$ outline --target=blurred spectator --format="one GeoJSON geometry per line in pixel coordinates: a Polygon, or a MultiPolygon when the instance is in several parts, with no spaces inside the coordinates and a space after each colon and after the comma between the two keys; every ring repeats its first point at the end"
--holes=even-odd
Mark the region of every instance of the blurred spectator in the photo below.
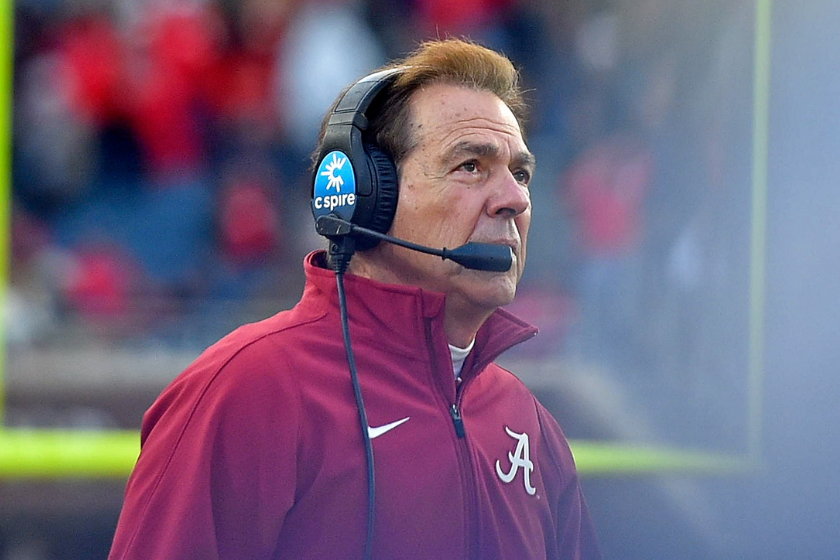
{"type": "Polygon", "coordinates": [[[64,278],[63,293],[65,301],[70,308],[85,317],[96,320],[114,320],[126,315],[130,308],[130,300],[133,279],[137,276],[131,272],[135,267],[128,256],[118,246],[80,247],[64,278]]]}
{"type": "Polygon", "coordinates": [[[15,127],[15,196],[28,209],[46,217],[51,216],[62,206],[76,201],[91,189],[96,128],[92,116],[80,113],[78,99],[72,94],[77,85],[70,71],[67,57],[57,50],[36,53],[21,69],[15,127]]]}
{"type": "Polygon", "coordinates": [[[283,116],[290,145],[300,153],[307,155],[315,144],[322,117],[343,87],[385,62],[385,54],[378,40],[362,15],[359,2],[355,0],[317,0],[304,3],[291,24],[289,32],[279,47],[276,81],[278,110],[283,116]]]}
{"type": "Polygon", "coordinates": [[[194,176],[200,171],[206,151],[201,110],[201,80],[217,56],[214,20],[201,5],[190,6],[181,4],[163,7],[153,4],[157,9],[147,14],[138,23],[138,29],[132,29],[133,36],[131,69],[132,89],[131,121],[143,150],[145,162],[152,177],[194,176]]]}
{"type": "Polygon", "coordinates": [[[206,104],[212,118],[210,124],[214,150],[213,157],[223,162],[241,152],[252,148],[268,152],[280,139],[285,112],[278,110],[274,97],[274,82],[278,61],[278,50],[299,0],[248,0],[240,3],[224,3],[215,7],[216,23],[217,56],[201,78],[206,104]]]}
{"type": "Polygon", "coordinates": [[[645,145],[636,138],[622,133],[605,138],[581,154],[571,165],[566,176],[564,194],[575,217],[575,238],[579,254],[578,294],[580,299],[580,325],[581,349],[586,357],[601,359],[614,365],[619,358],[626,359],[634,326],[634,314],[638,300],[638,257],[643,228],[643,207],[653,172],[653,160],[645,145]]]}
{"type": "Polygon", "coordinates": [[[65,61],[66,82],[73,107],[83,118],[100,127],[125,115],[131,92],[130,76],[127,72],[125,48],[113,21],[104,14],[83,14],[69,21],[63,26],[60,38],[60,51],[65,61]]]}
{"type": "Polygon", "coordinates": [[[243,169],[230,171],[219,202],[219,221],[220,239],[223,253],[228,261],[239,266],[248,266],[264,262],[281,250],[283,242],[279,218],[270,183],[265,176],[256,170],[243,169]]]}
{"type": "Polygon", "coordinates": [[[55,305],[54,296],[56,292],[50,284],[51,277],[43,268],[43,258],[50,252],[53,245],[49,229],[44,221],[17,205],[13,205],[11,228],[11,260],[15,265],[10,272],[10,283],[4,295],[4,341],[13,347],[17,345],[28,345],[39,342],[48,336],[56,327],[55,305]]]}

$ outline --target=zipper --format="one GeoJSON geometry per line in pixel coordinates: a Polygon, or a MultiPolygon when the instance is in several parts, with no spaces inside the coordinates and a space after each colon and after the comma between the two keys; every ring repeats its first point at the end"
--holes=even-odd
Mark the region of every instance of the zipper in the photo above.
{"type": "Polygon", "coordinates": [[[451,404],[449,412],[452,419],[457,437],[456,444],[457,452],[461,469],[466,511],[466,558],[475,559],[479,557],[477,552],[479,525],[477,513],[478,509],[478,502],[476,476],[470,452],[470,445],[466,437],[466,432],[461,412],[464,386],[469,382],[466,381],[457,385],[455,402],[451,404]]]}
{"type": "Polygon", "coordinates": [[[456,434],[459,439],[463,439],[465,436],[465,430],[462,417],[459,409],[456,403],[452,403],[450,410],[450,415],[452,418],[456,433],[456,434]]]}

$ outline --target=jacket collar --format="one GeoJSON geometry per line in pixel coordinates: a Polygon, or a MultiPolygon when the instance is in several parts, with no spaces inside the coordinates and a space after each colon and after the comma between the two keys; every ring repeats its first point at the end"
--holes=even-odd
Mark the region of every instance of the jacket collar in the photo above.
{"type": "MultiPolygon", "coordinates": [[[[348,310],[354,340],[371,342],[405,356],[414,356],[423,341],[428,340],[433,344],[446,345],[443,327],[445,295],[413,286],[387,284],[347,273],[344,278],[348,310]]],[[[482,369],[509,348],[535,336],[539,329],[501,309],[497,309],[477,332],[474,349],[468,362],[471,370],[482,369]]],[[[310,253],[304,260],[306,284],[301,304],[323,312],[339,312],[335,274],[325,266],[326,253],[322,250],[310,253]]]]}

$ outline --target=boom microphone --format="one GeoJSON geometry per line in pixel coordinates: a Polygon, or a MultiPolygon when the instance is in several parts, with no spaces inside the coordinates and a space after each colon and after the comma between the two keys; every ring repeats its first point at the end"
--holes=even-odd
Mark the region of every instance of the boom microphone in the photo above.
{"type": "Polygon", "coordinates": [[[512,252],[509,246],[485,243],[471,242],[451,250],[446,248],[438,249],[420,245],[371,230],[351,223],[332,214],[319,216],[316,220],[316,231],[321,235],[329,237],[339,237],[352,234],[370,237],[385,241],[413,250],[451,260],[468,269],[498,272],[508,271],[512,265],[512,252]]]}

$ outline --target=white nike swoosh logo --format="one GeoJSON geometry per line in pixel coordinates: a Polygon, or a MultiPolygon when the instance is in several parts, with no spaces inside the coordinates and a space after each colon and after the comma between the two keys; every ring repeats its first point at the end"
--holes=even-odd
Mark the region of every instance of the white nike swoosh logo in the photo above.
{"type": "Polygon", "coordinates": [[[396,421],[382,426],[376,427],[368,427],[368,434],[370,439],[372,440],[380,436],[402,424],[410,419],[410,417],[406,417],[396,421]]]}

